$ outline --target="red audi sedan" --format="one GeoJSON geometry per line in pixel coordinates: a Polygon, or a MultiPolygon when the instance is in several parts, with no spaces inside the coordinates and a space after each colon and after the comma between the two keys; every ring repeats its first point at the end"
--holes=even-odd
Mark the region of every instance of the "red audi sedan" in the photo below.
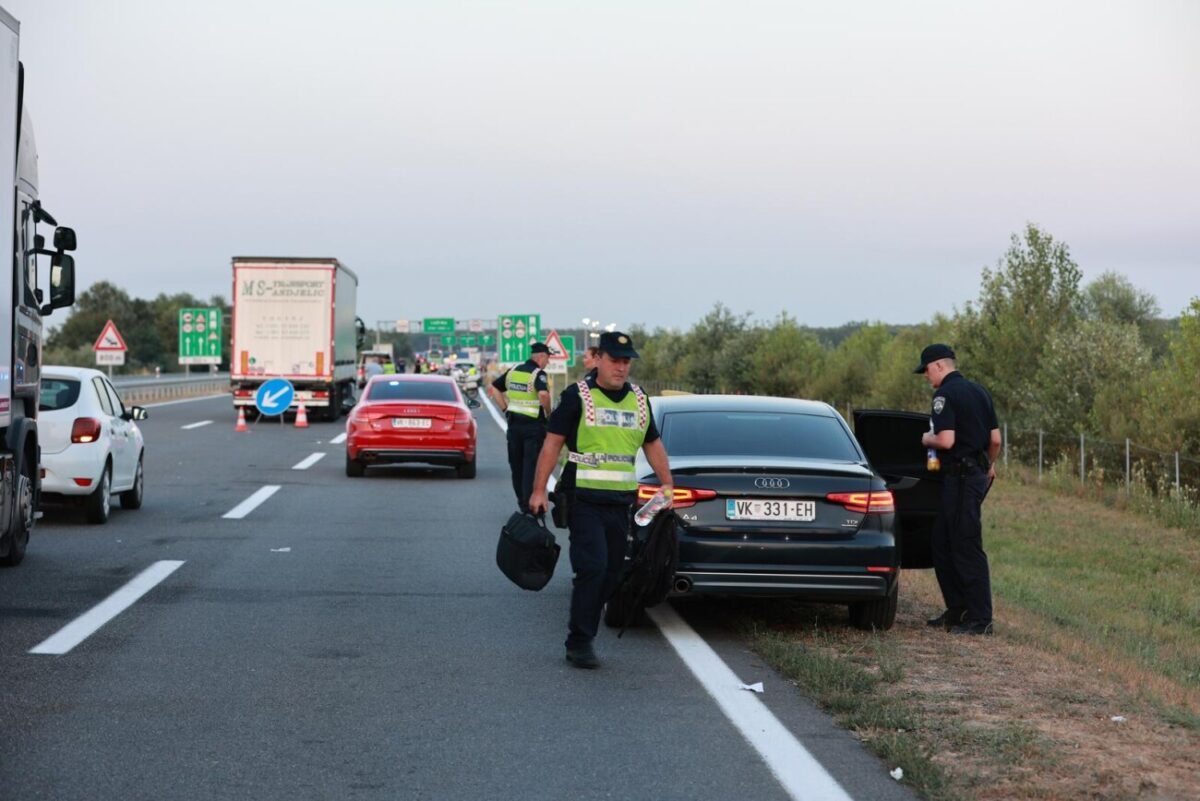
{"type": "Polygon", "coordinates": [[[368,466],[385,464],[420,463],[454,467],[459,478],[475,478],[477,427],[470,410],[479,406],[479,402],[465,399],[452,377],[428,374],[375,375],[367,382],[360,400],[350,413],[347,423],[345,475],[360,478],[368,466]]]}

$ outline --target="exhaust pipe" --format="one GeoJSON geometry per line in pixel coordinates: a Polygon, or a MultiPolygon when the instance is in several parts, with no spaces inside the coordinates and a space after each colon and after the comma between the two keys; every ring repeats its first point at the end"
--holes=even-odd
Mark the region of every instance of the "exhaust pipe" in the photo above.
{"type": "Polygon", "coordinates": [[[675,579],[673,587],[675,592],[681,594],[685,594],[691,591],[693,582],[689,577],[680,576],[675,579]]]}

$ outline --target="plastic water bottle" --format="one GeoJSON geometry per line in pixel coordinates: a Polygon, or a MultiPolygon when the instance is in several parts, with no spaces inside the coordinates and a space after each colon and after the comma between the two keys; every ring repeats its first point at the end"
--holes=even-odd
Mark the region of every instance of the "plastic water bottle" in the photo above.
{"type": "MultiPolygon", "coordinates": [[[[927,448],[927,463],[926,467],[928,472],[939,472],[941,465],[940,460],[936,448],[927,448]]],[[[931,419],[930,424],[930,434],[934,433],[934,425],[931,419]]]]}
{"type": "Polygon", "coordinates": [[[660,511],[669,505],[669,500],[661,489],[636,512],[634,517],[635,523],[639,526],[647,526],[660,511]]]}

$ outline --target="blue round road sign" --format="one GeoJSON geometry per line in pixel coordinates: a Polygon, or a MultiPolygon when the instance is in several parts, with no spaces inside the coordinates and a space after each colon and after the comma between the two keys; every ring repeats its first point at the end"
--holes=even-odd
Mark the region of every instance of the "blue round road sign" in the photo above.
{"type": "Polygon", "coordinates": [[[289,408],[294,398],[295,390],[291,382],[283,378],[275,378],[269,380],[260,386],[255,397],[256,407],[263,416],[273,416],[281,414],[289,408]]]}

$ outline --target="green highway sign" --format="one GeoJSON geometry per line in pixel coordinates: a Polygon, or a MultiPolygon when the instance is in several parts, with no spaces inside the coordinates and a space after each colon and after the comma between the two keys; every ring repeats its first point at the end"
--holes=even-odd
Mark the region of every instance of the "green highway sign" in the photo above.
{"type": "Polygon", "coordinates": [[[487,346],[495,346],[495,336],[490,334],[483,334],[481,337],[481,345],[486,347],[487,346]]]}
{"type": "Polygon", "coordinates": [[[453,335],[442,335],[440,338],[440,343],[445,346],[452,346],[456,345],[457,341],[457,337],[453,335]]]}
{"type": "Polygon", "coordinates": [[[567,364],[568,367],[574,367],[576,363],[575,350],[575,337],[572,335],[561,335],[560,338],[568,355],[567,364]]]}
{"type": "Polygon", "coordinates": [[[521,363],[530,358],[530,345],[541,337],[539,314],[525,314],[523,315],[500,315],[498,319],[499,345],[499,356],[501,363],[521,363]]]}
{"type": "Polygon", "coordinates": [[[460,344],[464,347],[473,347],[477,345],[478,337],[474,335],[465,335],[460,338],[460,344]]]}
{"type": "Polygon", "coordinates": [[[428,334],[452,334],[455,330],[455,318],[451,317],[441,317],[439,318],[424,318],[423,323],[423,333],[428,334]]]}
{"type": "Polygon", "coordinates": [[[185,365],[200,364],[220,364],[222,357],[222,310],[218,308],[181,308],[178,315],[178,348],[179,364],[185,365]]]}

